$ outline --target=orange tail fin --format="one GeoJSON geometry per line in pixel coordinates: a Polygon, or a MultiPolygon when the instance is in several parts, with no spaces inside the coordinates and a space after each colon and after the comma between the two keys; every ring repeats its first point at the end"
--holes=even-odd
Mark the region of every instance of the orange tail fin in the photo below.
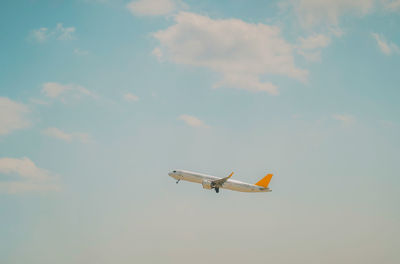
{"type": "Polygon", "coordinates": [[[268,186],[270,182],[273,175],[274,174],[267,174],[264,178],[257,182],[255,185],[260,186],[266,188],[268,188],[268,186]]]}

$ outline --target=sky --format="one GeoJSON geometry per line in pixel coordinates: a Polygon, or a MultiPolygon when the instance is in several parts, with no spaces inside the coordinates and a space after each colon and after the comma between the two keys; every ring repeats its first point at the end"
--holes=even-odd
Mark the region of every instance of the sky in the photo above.
{"type": "Polygon", "coordinates": [[[400,0],[281,0],[277,1],[103,0],[11,0],[0,3],[0,264],[133,263],[249,263],[253,262],[288,263],[400,263],[400,230],[400,89],[400,0]],[[183,169],[224,177],[234,170],[234,179],[254,184],[268,173],[274,173],[270,186],[272,193],[242,193],[223,190],[219,193],[202,189],[202,185],[185,182],[176,183],[167,173],[174,169],[183,169]]]}

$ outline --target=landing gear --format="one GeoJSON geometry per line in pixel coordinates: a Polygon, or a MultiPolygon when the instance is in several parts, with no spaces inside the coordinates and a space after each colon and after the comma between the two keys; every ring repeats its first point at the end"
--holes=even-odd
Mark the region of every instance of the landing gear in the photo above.
{"type": "Polygon", "coordinates": [[[219,188],[217,186],[215,189],[216,193],[219,193],[219,188]]]}
{"type": "Polygon", "coordinates": [[[176,181],[176,184],[178,184],[180,180],[180,179],[176,181]]]}

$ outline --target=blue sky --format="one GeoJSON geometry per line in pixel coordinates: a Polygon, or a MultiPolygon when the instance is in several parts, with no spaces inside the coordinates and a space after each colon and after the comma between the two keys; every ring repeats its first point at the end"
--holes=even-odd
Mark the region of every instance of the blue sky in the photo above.
{"type": "Polygon", "coordinates": [[[0,8],[1,49],[0,56],[0,263],[201,263],[205,261],[239,263],[266,260],[277,263],[398,263],[400,240],[399,181],[400,159],[400,74],[400,2],[387,0],[325,1],[302,0],[260,1],[99,0],[49,1],[5,1],[0,8]],[[275,173],[271,182],[272,194],[247,194],[225,191],[217,195],[195,184],[181,182],[177,186],[167,173],[174,168],[193,170],[222,177],[234,170],[236,179],[255,183],[268,172],[275,173]]]}

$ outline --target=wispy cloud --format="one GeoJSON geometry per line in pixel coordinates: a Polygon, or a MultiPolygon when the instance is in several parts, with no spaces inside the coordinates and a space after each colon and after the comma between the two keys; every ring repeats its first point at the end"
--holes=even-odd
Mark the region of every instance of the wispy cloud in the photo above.
{"type": "Polygon", "coordinates": [[[332,118],[335,120],[345,123],[352,123],[356,120],[355,119],[353,116],[346,114],[334,114],[333,113],[332,118]]]}
{"type": "Polygon", "coordinates": [[[383,2],[384,8],[390,11],[397,12],[395,11],[400,11],[400,0],[382,0],[383,2]]]}
{"type": "Polygon", "coordinates": [[[161,49],[157,47],[153,49],[152,54],[153,55],[156,57],[160,60],[161,60],[163,55],[161,49]]]}
{"type": "Polygon", "coordinates": [[[206,16],[186,12],[182,12],[175,16],[175,24],[154,34],[155,38],[160,42],[161,46],[153,52],[156,56],[164,58],[175,63],[193,66],[205,67],[222,75],[222,79],[213,85],[216,87],[228,87],[247,90],[255,92],[267,92],[274,95],[278,94],[277,88],[273,83],[261,81],[260,77],[266,74],[283,75],[302,81],[306,81],[308,72],[295,66],[293,54],[293,47],[282,37],[279,27],[262,24],[251,24],[238,19],[212,19],[206,16]]]}
{"type": "Polygon", "coordinates": [[[48,38],[50,33],[49,32],[48,28],[43,27],[41,28],[32,30],[30,33],[30,38],[36,41],[41,43],[45,42],[48,38]]]}
{"type": "Polygon", "coordinates": [[[139,97],[131,93],[125,93],[123,96],[124,99],[129,102],[137,102],[139,99],[139,97]]]}
{"type": "Polygon", "coordinates": [[[56,191],[60,189],[59,185],[55,181],[57,177],[48,171],[44,169],[37,167],[33,161],[25,157],[21,159],[11,158],[0,158],[0,174],[4,174],[12,176],[12,180],[4,181],[0,181],[0,192],[7,193],[17,193],[33,191],[37,192],[50,191],[56,191]]]}
{"type": "Polygon", "coordinates": [[[80,49],[79,48],[75,48],[73,52],[73,53],[77,55],[84,56],[89,54],[89,51],[80,49]]]}
{"type": "Polygon", "coordinates": [[[303,56],[308,60],[313,61],[319,61],[321,56],[321,51],[319,50],[329,45],[331,40],[329,36],[322,34],[315,34],[306,38],[300,37],[298,39],[299,44],[298,45],[298,53],[303,56]]]}
{"type": "Polygon", "coordinates": [[[8,98],[4,97],[0,97],[0,136],[3,135],[8,134],[15,130],[26,128],[30,125],[30,121],[28,120],[27,116],[30,111],[26,105],[13,101],[8,98]]]}
{"type": "Polygon", "coordinates": [[[58,40],[69,40],[74,38],[74,34],[76,29],[74,28],[76,27],[64,27],[62,23],[58,23],[56,27],[55,33],[58,40]]]}
{"type": "Polygon", "coordinates": [[[30,39],[40,43],[46,42],[46,41],[51,39],[64,40],[70,40],[75,38],[75,34],[76,28],[74,27],[65,27],[64,28],[63,23],[58,23],[54,29],[51,29],[44,27],[37,29],[32,30],[29,34],[30,39]]]}
{"type": "Polygon", "coordinates": [[[43,84],[42,89],[42,93],[46,96],[50,98],[57,98],[66,99],[67,97],[71,97],[79,99],[83,96],[87,96],[96,97],[95,94],[90,91],[84,87],[80,85],[74,84],[62,84],[55,82],[48,82],[43,84]]]}
{"type": "Polygon", "coordinates": [[[306,50],[314,50],[320,48],[326,47],[330,42],[330,37],[327,36],[322,34],[314,34],[316,35],[312,35],[306,38],[300,37],[299,40],[300,44],[299,45],[301,49],[306,50]]]}
{"type": "Polygon", "coordinates": [[[49,105],[49,102],[39,99],[35,98],[30,98],[29,101],[34,104],[39,105],[49,105]]]}
{"type": "Polygon", "coordinates": [[[179,119],[183,121],[188,125],[192,127],[204,128],[208,128],[209,126],[207,125],[201,120],[194,116],[189,115],[185,114],[183,114],[179,116],[179,119]]]}
{"type": "Polygon", "coordinates": [[[132,14],[140,16],[155,16],[166,15],[171,13],[186,6],[182,1],[176,0],[139,0],[137,1],[133,1],[127,4],[127,7],[132,14]]]}
{"type": "Polygon", "coordinates": [[[400,54],[400,49],[395,43],[387,41],[384,36],[376,33],[371,33],[372,36],[376,41],[380,50],[386,55],[399,54],[400,54]]]}
{"type": "Polygon", "coordinates": [[[318,26],[337,27],[342,16],[346,14],[354,14],[360,16],[368,14],[373,8],[374,0],[354,0],[350,1],[346,0],[325,0],[327,1],[319,0],[284,0],[280,2],[280,8],[293,10],[299,21],[302,26],[307,29],[318,26]]]}
{"type": "Polygon", "coordinates": [[[79,141],[83,143],[89,143],[91,140],[91,138],[89,134],[85,133],[69,133],[65,132],[60,129],[54,127],[50,127],[42,131],[42,133],[48,136],[59,139],[65,141],[69,142],[75,140],[79,141]]]}

